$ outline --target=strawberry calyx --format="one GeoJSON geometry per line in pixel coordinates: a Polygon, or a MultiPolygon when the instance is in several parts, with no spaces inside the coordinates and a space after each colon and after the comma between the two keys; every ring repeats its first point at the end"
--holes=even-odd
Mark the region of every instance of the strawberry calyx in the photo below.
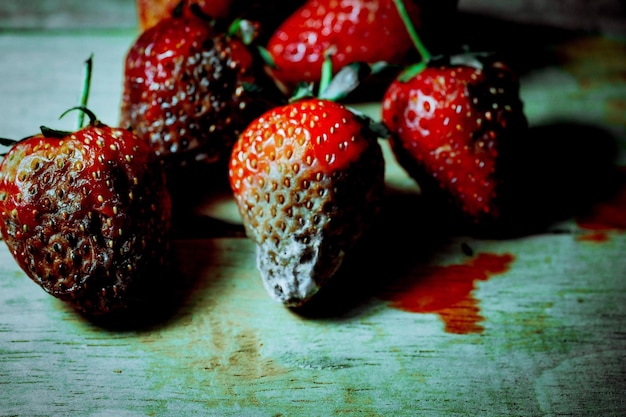
{"type": "Polygon", "coordinates": [[[318,98],[338,102],[345,98],[358,87],[363,79],[385,65],[384,63],[369,64],[364,62],[353,62],[343,67],[333,76],[332,57],[332,52],[327,52],[325,56],[318,88],[317,93],[315,91],[315,83],[311,82],[300,82],[296,87],[288,102],[293,102],[309,98],[318,98]]]}
{"type": "MultiPolygon", "coordinates": [[[[63,118],[68,113],[75,110],[80,110],[82,114],[88,115],[89,120],[89,127],[103,126],[103,123],[99,121],[94,112],[85,106],[75,106],[62,113],[59,119],[63,118]]],[[[51,138],[62,139],[72,134],[73,132],[51,128],[41,124],[40,129],[41,135],[46,138],[51,138]]],[[[35,135],[31,135],[18,140],[0,137],[0,146],[10,147],[25,140],[33,137],[35,135]]],[[[7,152],[2,152],[0,156],[5,156],[7,152]]]]}
{"type": "Polygon", "coordinates": [[[398,79],[402,82],[408,81],[420,73],[428,67],[445,66],[465,66],[480,69],[484,67],[481,58],[487,57],[493,55],[493,53],[487,52],[467,52],[451,55],[439,55],[433,56],[423,43],[414,26],[410,19],[402,0],[393,0],[398,12],[411,38],[416,49],[421,57],[421,61],[408,66],[398,75],[398,79]]]}
{"type": "Polygon", "coordinates": [[[319,98],[330,99],[328,100],[337,101],[341,100],[346,97],[359,86],[362,80],[373,72],[373,69],[371,65],[363,62],[354,62],[345,66],[325,85],[320,84],[319,98]]]}
{"type": "MultiPolygon", "coordinates": [[[[80,110],[84,114],[88,116],[89,120],[89,127],[99,126],[103,125],[92,111],[85,106],[80,106],[76,106],[69,109],[62,113],[59,119],[63,118],[67,114],[72,111],[76,110],[80,110]]],[[[47,138],[56,138],[61,139],[68,136],[73,132],[54,129],[44,126],[40,126],[40,129],[43,136],[47,138]]]]}
{"type": "MultiPolygon", "coordinates": [[[[230,38],[235,38],[239,40],[246,46],[252,45],[259,38],[260,32],[260,27],[259,23],[251,20],[240,18],[235,18],[227,28],[223,28],[224,33],[230,38]]],[[[172,12],[172,17],[176,18],[185,17],[185,10],[188,9],[193,17],[198,18],[202,20],[219,31],[223,31],[216,27],[220,22],[210,15],[206,13],[198,3],[192,2],[187,6],[187,0],[181,0],[172,12]]]]}
{"type": "MultiPolygon", "coordinates": [[[[20,141],[12,139],[0,137],[0,146],[9,147],[11,147],[20,141]]],[[[7,152],[1,152],[0,155],[0,157],[4,157],[5,156],[7,152]]]]}
{"type": "MultiPolygon", "coordinates": [[[[84,125],[84,115],[88,116],[90,120],[90,126],[101,125],[94,113],[86,107],[89,97],[93,68],[93,54],[91,54],[85,62],[85,72],[83,82],[83,91],[82,89],[79,105],[71,108],[62,113],[59,119],[62,119],[68,112],[75,110],[81,110],[78,117],[77,124],[77,129],[80,130],[84,125]]],[[[44,137],[51,138],[63,138],[71,134],[72,132],[58,130],[49,128],[45,126],[40,126],[41,133],[44,137]]],[[[33,136],[29,136],[19,140],[4,138],[0,138],[0,145],[10,147],[33,136]]],[[[6,152],[4,153],[0,153],[0,156],[5,156],[6,152]]]]}
{"type": "MultiPolygon", "coordinates": [[[[317,94],[314,93],[314,82],[300,82],[289,99],[289,103],[308,99],[317,98],[334,102],[339,102],[346,97],[359,86],[362,80],[369,75],[378,71],[386,66],[386,63],[380,63],[370,64],[362,62],[354,62],[343,67],[333,76],[332,59],[332,54],[327,53],[323,67],[317,94]]],[[[383,123],[374,121],[373,119],[351,107],[347,109],[354,114],[379,138],[386,139],[389,135],[389,131],[383,123]]]]}
{"type": "Polygon", "coordinates": [[[430,56],[428,61],[421,61],[407,67],[398,75],[398,79],[402,82],[407,82],[420,73],[425,69],[429,67],[457,67],[461,66],[474,68],[480,70],[484,68],[484,59],[492,56],[496,53],[490,52],[465,52],[452,55],[442,55],[430,56]]]}
{"type": "Polygon", "coordinates": [[[247,46],[251,45],[258,39],[260,32],[260,27],[258,23],[251,20],[236,18],[230,25],[227,30],[228,36],[238,38],[243,44],[247,46]]]}

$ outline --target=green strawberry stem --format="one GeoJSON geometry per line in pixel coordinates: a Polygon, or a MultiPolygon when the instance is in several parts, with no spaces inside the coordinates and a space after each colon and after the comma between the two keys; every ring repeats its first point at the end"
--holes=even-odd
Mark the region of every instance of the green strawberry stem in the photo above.
{"type": "MultiPolygon", "coordinates": [[[[85,72],[84,76],[83,89],[80,101],[79,107],[85,108],[87,105],[90,92],[91,80],[92,76],[93,64],[93,54],[91,54],[89,58],[85,61],[85,72]]],[[[84,118],[85,112],[80,112],[78,117],[78,121],[77,130],[81,129],[84,125],[84,118]]]]}
{"type": "Polygon", "coordinates": [[[378,71],[380,65],[387,65],[383,63],[368,64],[363,62],[353,62],[343,67],[334,75],[332,60],[332,53],[327,50],[321,69],[321,74],[317,94],[314,91],[314,83],[310,82],[307,83],[303,82],[299,83],[288,102],[294,102],[301,99],[314,97],[327,100],[338,102],[345,98],[358,87],[363,79],[375,71],[378,71]]]}
{"type": "Polygon", "coordinates": [[[302,82],[297,85],[292,95],[289,99],[289,102],[294,102],[302,99],[311,97],[324,98],[335,101],[336,97],[328,97],[325,93],[333,79],[333,68],[332,64],[331,53],[327,51],[325,54],[325,58],[322,64],[322,68],[320,80],[317,92],[317,96],[314,92],[314,83],[310,82],[302,82]]]}
{"type": "Polygon", "coordinates": [[[321,76],[320,80],[318,93],[318,97],[321,97],[331,83],[333,76],[332,53],[328,51],[325,54],[325,58],[322,64],[321,71],[321,76]]]}
{"type": "Polygon", "coordinates": [[[431,57],[430,53],[421,40],[411,21],[405,6],[403,0],[394,0],[394,4],[395,4],[399,14],[402,19],[409,34],[416,48],[421,56],[423,61],[428,61],[431,57]]]}
{"type": "Polygon", "coordinates": [[[410,66],[399,75],[400,80],[405,81],[411,78],[425,69],[432,56],[421,40],[412,22],[411,21],[405,6],[403,0],[394,0],[394,3],[403,22],[411,38],[413,43],[421,57],[421,62],[410,66]]]}
{"type": "MultiPolygon", "coordinates": [[[[83,116],[86,114],[90,120],[89,123],[90,126],[95,126],[100,123],[95,114],[91,110],[84,106],[76,106],[69,109],[62,113],[59,119],[63,118],[66,114],[72,111],[76,110],[80,110],[80,112],[83,116]]],[[[40,130],[43,136],[47,138],[54,138],[61,139],[71,135],[72,132],[54,129],[44,126],[40,126],[40,130]]]]}
{"type": "Polygon", "coordinates": [[[84,105],[80,105],[68,109],[62,113],[59,119],[63,118],[65,115],[72,111],[76,110],[80,110],[81,115],[87,115],[89,119],[89,125],[92,126],[99,124],[99,122],[95,113],[85,106],[84,105]]]}
{"type": "MultiPolygon", "coordinates": [[[[91,54],[89,58],[85,62],[85,73],[83,87],[79,105],[71,108],[62,113],[59,119],[63,118],[68,112],[75,110],[81,110],[79,113],[77,125],[77,130],[83,129],[84,123],[84,116],[87,115],[90,120],[89,125],[95,125],[99,123],[94,113],[86,107],[89,97],[92,74],[93,66],[93,54],[91,54]]],[[[49,128],[45,126],[40,126],[40,130],[45,137],[51,137],[62,138],[71,134],[71,132],[63,131],[49,128]]],[[[10,147],[21,141],[0,137],[0,146],[10,147]]],[[[0,157],[6,156],[5,152],[0,153],[0,157]]],[[[22,140],[29,138],[31,136],[21,139],[22,140]]]]}

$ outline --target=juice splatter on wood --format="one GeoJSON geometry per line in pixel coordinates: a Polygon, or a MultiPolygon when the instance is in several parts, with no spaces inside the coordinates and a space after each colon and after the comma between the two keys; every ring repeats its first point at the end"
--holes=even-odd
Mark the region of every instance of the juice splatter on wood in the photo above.
{"type": "Polygon", "coordinates": [[[620,170],[621,175],[619,186],[615,193],[609,198],[603,201],[596,203],[586,214],[579,216],[576,220],[579,227],[590,232],[579,236],[578,240],[584,241],[601,242],[609,240],[607,232],[612,231],[622,231],[626,230],[626,166],[620,170]]]}
{"type": "Polygon", "coordinates": [[[421,268],[408,279],[405,279],[383,297],[391,302],[391,306],[408,312],[437,314],[444,322],[446,332],[458,334],[481,333],[484,329],[480,322],[485,321],[480,313],[479,302],[472,293],[476,286],[476,281],[486,281],[492,276],[506,272],[515,258],[510,254],[500,254],[481,253],[464,263],[444,266],[432,265],[421,268]]]}

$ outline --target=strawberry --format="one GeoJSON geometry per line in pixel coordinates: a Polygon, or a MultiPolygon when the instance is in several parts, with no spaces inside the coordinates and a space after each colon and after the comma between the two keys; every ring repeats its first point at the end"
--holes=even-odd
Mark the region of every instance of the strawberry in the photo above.
{"type": "Polygon", "coordinates": [[[494,58],[470,61],[452,60],[444,62],[431,61],[430,65],[417,75],[406,81],[398,79],[390,85],[383,99],[382,120],[393,134],[390,138],[392,147],[398,161],[417,182],[426,189],[434,185],[444,190],[467,215],[476,220],[486,217],[497,217],[499,212],[498,191],[503,178],[499,175],[503,146],[526,128],[527,124],[519,94],[519,84],[516,75],[505,63],[494,58]]]}
{"type": "MultiPolygon", "coordinates": [[[[186,15],[177,10],[177,14],[162,20],[142,33],[131,46],[125,58],[123,91],[121,107],[120,126],[132,129],[134,133],[150,143],[155,153],[168,161],[168,165],[186,165],[199,161],[210,164],[227,160],[237,135],[253,119],[267,109],[265,102],[273,95],[263,87],[272,87],[273,83],[264,83],[260,79],[265,77],[260,62],[256,71],[255,55],[239,37],[215,27],[212,22],[199,15],[186,15]],[[253,91],[247,87],[253,84],[258,87],[253,91]],[[266,96],[262,101],[259,97],[262,93],[266,96]]],[[[256,29],[252,22],[246,21],[235,27],[253,35],[256,29]]]]}
{"type": "Polygon", "coordinates": [[[144,31],[157,24],[160,20],[170,17],[175,9],[183,3],[188,4],[196,4],[203,13],[215,19],[227,19],[230,15],[230,8],[235,0],[155,0],[136,0],[137,14],[138,22],[140,31],[144,31]]]}
{"type": "Polygon", "coordinates": [[[413,37],[424,61],[409,68],[389,86],[383,98],[382,109],[382,121],[391,132],[390,142],[397,160],[418,183],[426,194],[440,194],[437,189],[463,213],[463,217],[477,224],[484,224],[497,219],[501,214],[500,190],[505,186],[504,163],[511,144],[527,130],[527,123],[519,93],[519,80],[512,68],[494,54],[464,54],[432,58],[414,31],[413,37]]]}
{"type": "Polygon", "coordinates": [[[42,133],[25,139],[13,145],[0,164],[0,230],[2,237],[18,264],[32,280],[50,294],[69,303],[79,311],[88,315],[99,316],[124,310],[142,299],[144,289],[154,284],[168,262],[168,240],[171,200],[166,188],[163,167],[156,159],[148,144],[127,130],[110,127],[99,122],[89,110],[82,108],[90,117],[91,123],[73,133],[42,128],[42,133]]]}
{"type": "MultiPolygon", "coordinates": [[[[266,46],[275,66],[269,70],[285,92],[291,92],[299,82],[314,82],[320,79],[322,64],[327,53],[332,53],[334,67],[336,71],[353,62],[373,63],[383,61],[392,64],[407,63],[407,57],[412,48],[412,43],[392,0],[309,0],[282,23],[270,38],[266,46]]],[[[412,1],[405,5],[414,25],[420,27],[422,18],[420,8],[412,1]]]]}
{"type": "Polygon", "coordinates": [[[305,305],[337,272],[345,258],[362,240],[374,223],[379,212],[384,186],[384,161],[377,137],[361,117],[356,115],[343,105],[331,100],[308,97],[270,110],[250,124],[240,136],[233,149],[229,170],[230,182],[247,234],[257,244],[257,266],[266,289],[270,296],[291,308],[305,305]]]}
{"type": "Polygon", "coordinates": [[[181,6],[186,7],[187,12],[193,5],[204,14],[216,20],[228,22],[239,18],[252,20],[259,23],[263,29],[264,35],[274,32],[279,24],[298,7],[303,4],[306,0],[137,0],[137,13],[139,29],[143,31],[153,26],[161,20],[170,17],[175,9],[181,6]]]}

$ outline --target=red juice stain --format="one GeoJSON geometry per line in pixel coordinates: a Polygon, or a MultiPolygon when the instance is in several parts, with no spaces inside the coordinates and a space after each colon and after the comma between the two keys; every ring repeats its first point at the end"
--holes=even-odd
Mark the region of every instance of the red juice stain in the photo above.
{"type": "Polygon", "coordinates": [[[620,186],[616,193],[609,199],[599,202],[593,206],[589,212],[576,218],[576,222],[580,228],[590,231],[578,237],[578,240],[584,241],[603,242],[608,240],[607,232],[613,230],[623,231],[626,230],[626,166],[619,171],[622,173],[620,186]]]}
{"type": "Polygon", "coordinates": [[[582,241],[600,243],[608,241],[609,239],[608,235],[603,231],[594,231],[577,236],[576,240],[582,241]]]}
{"type": "Polygon", "coordinates": [[[484,329],[479,323],[485,320],[480,314],[479,302],[472,294],[477,281],[485,281],[494,275],[506,272],[514,259],[512,254],[498,254],[482,253],[464,263],[445,266],[424,266],[408,279],[402,281],[392,290],[382,297],[391,302],[392,307],[408,312],[437,314],[444,322],[446,332],[458,334],[481,333],[484,329]]]}

